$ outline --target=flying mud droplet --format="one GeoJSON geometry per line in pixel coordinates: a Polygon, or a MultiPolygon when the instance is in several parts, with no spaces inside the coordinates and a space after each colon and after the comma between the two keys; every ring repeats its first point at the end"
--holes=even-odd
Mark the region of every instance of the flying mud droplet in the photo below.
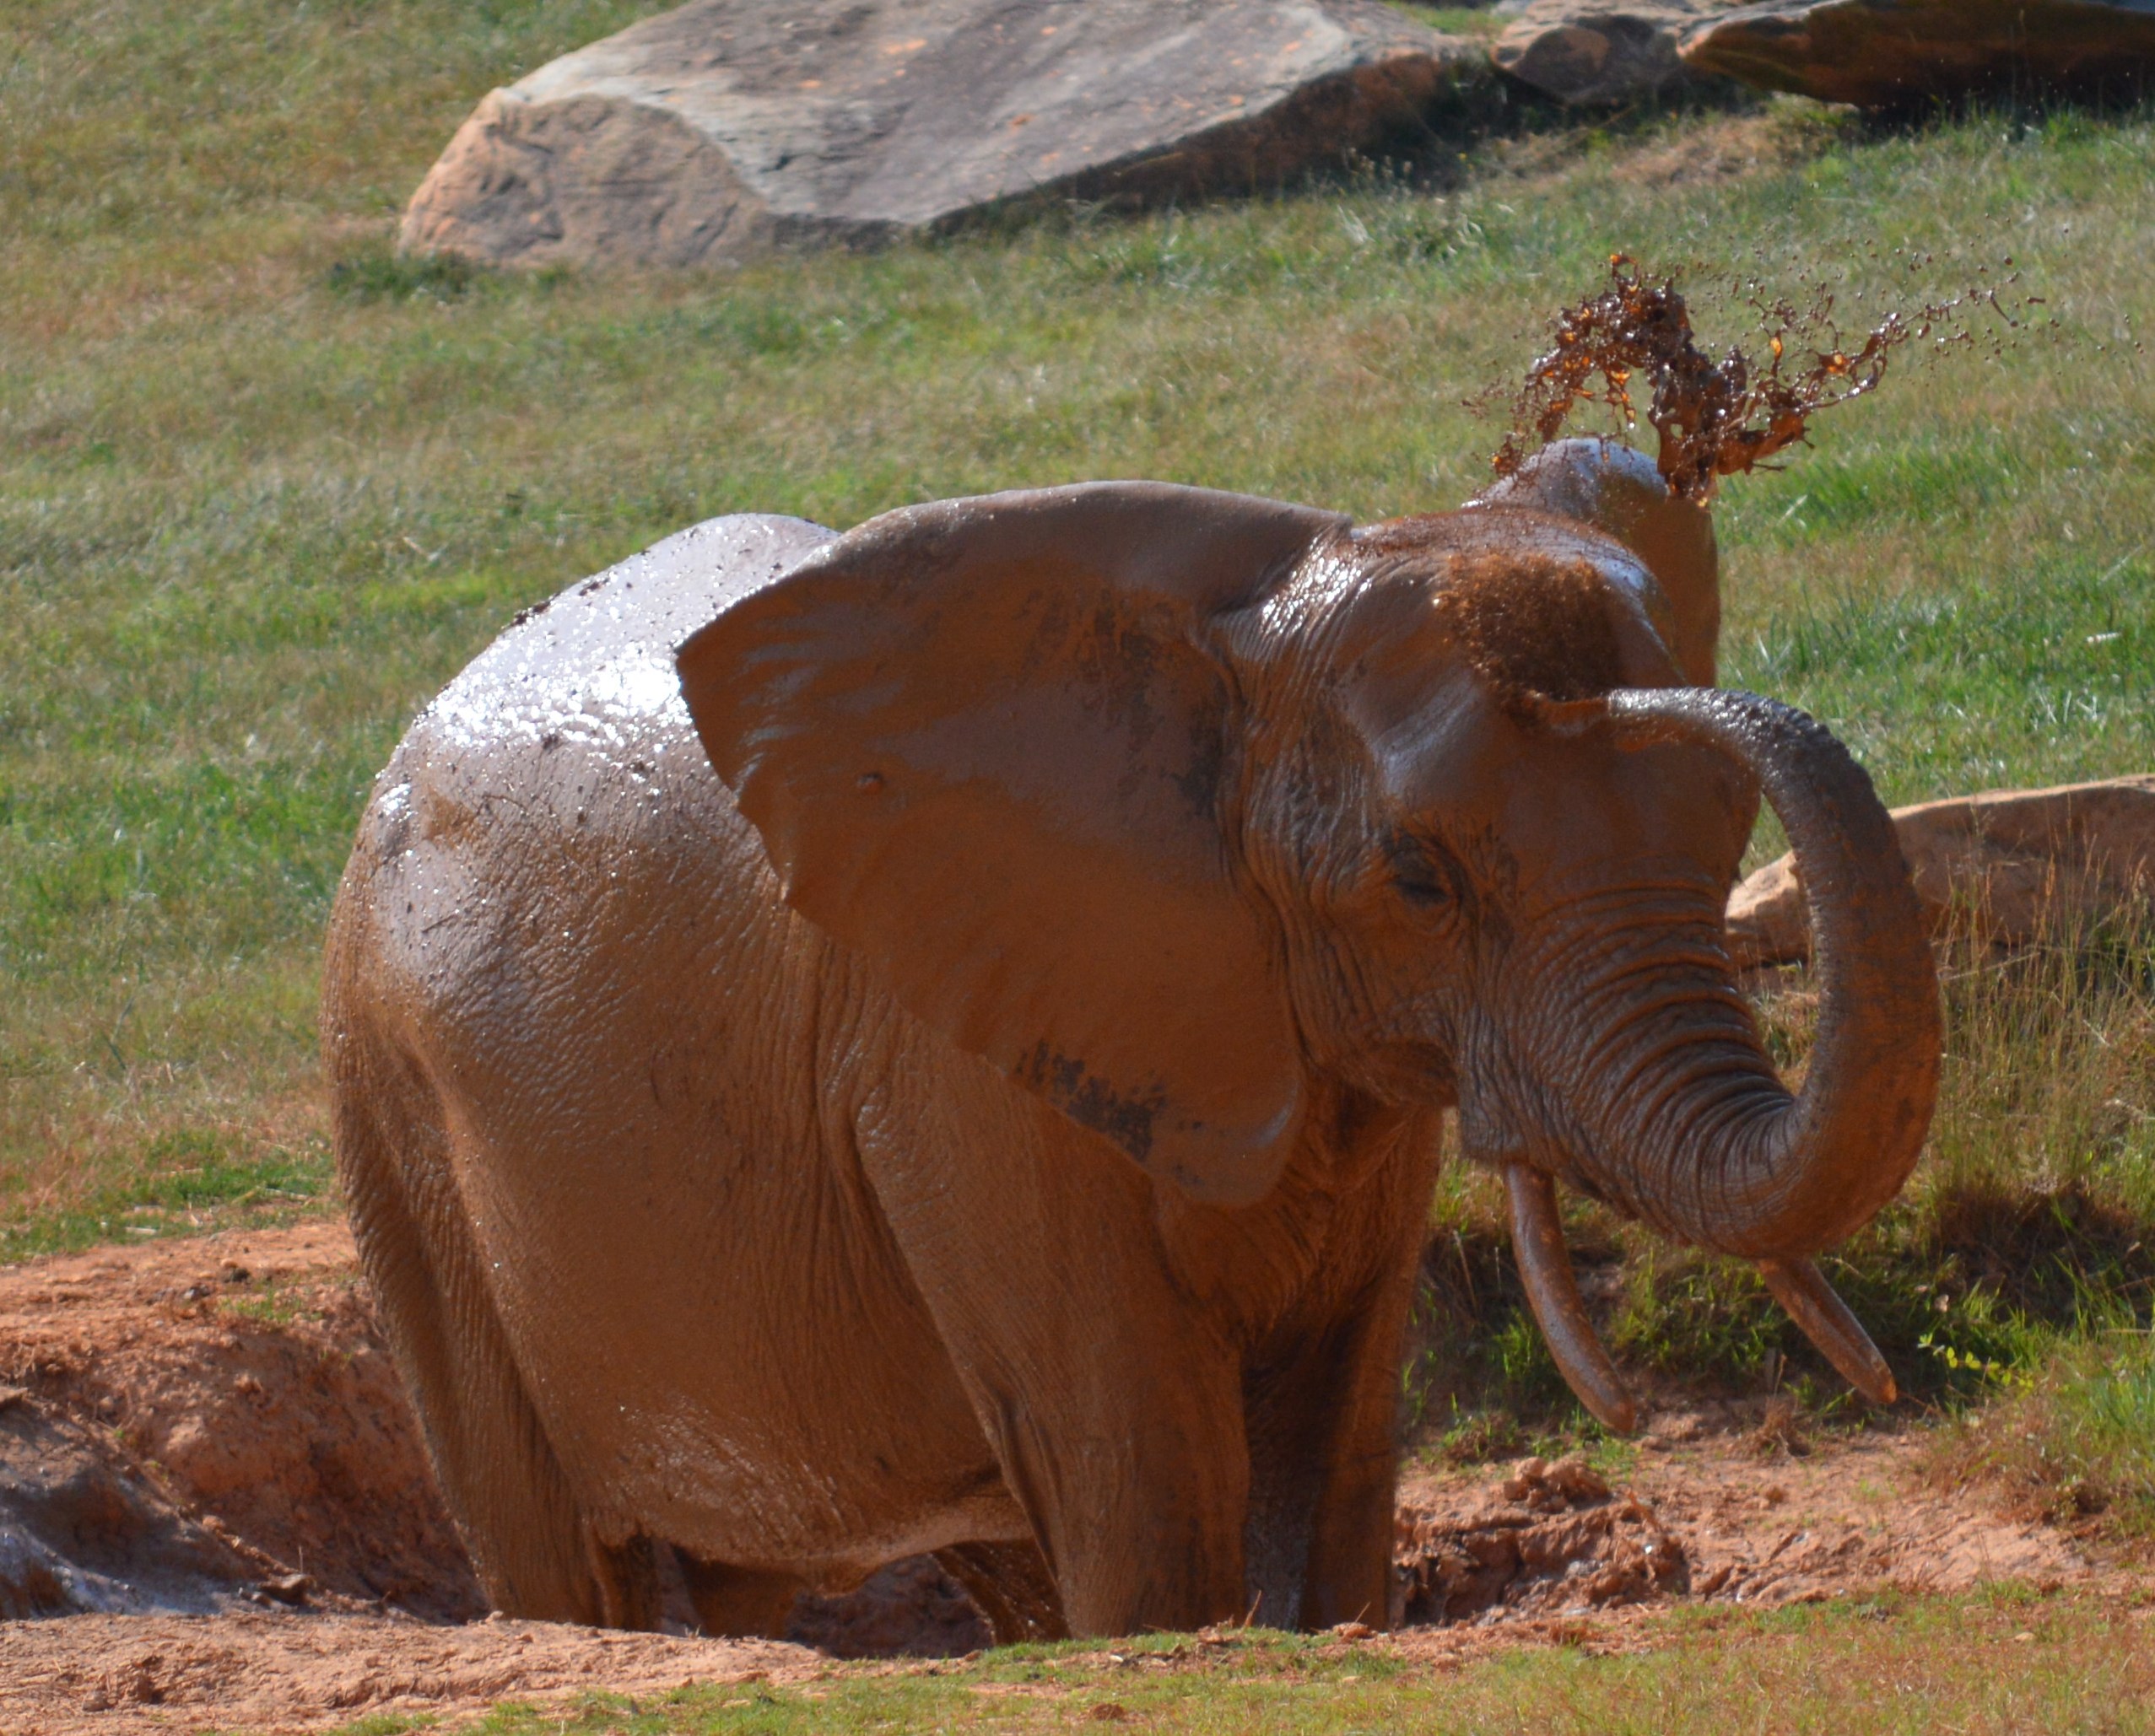
{"type": "MultiPolygon", "coordinates": [[[[1944,350],[1985,343],[1995,352],[2040,298],[2015,295],[2017,272],[1974,284],[1953,298],[1887,315],[1855,341],[1847,337],[1835,315],[1838,286],[1812,283],[1805,302],[1771,295],[1756,281],[1737,282],[1731,294],[1753,310],[1763,343],[1755,353],[1732,346],[1717,363],[1699,348],[1677,273],[1650,274],[1626,255],[1612,255],[1607,288],[1557,314],[1550,348],[1531,365],[1523,385],[1510,396],[1511,425],[1492,463],[1499,477],[1513,474],[1532,451],[1555,440],[1578,406],[1598,403],[1612,408],[1627,430],[1640,419],[1632,394],[1640,379],[1650,391],[1645,418],[1660,437],[1658,466],[1673,495],[1706,499],[1718,477],[1748,471],[1807,437],[1809,419],[1823,410],[1868,394],[1882,382],[1893,353],[1909,343],[1944,350]],[[1979,332],[1975,321],[1985,309],[1998,322],[1979,332]]],[[[1467,402],[1472,408],[1486,410],[1508,395],[1496,385],[1467,402]]]]}

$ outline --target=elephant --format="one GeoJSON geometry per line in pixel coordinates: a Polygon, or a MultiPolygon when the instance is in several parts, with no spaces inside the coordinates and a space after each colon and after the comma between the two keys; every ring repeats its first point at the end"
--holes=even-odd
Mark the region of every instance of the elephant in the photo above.
{"type": "Polygon", "coordinates": [[[375,784],[329,924],[321,1019],[338,1165],[362,1262],[446,1499],[493,1603],[530,1618],[770,1635],[802,1589],[842,1590],[891,1561],[932,1551],[975,1596],[1001,1640],[1256,1620],[1287,1628],[1388,1620],[1402,1342],[1447,1113],[1463,1157],[1502,1174],[1528,1297],[1562,1369],[1596,1416],[1627,1429],[1634,1405],[1583,1307],[1558,1225],[1559,1183],[1676,1240],[1753,1259],[1800,1324],[1859,1388],[1890,1401],[1893,1377],[1813,1262],[1895,1195],[1927,1135],[1942,1043],[1933,961],[1892,828],[1866,774],[1823,727],[1783,704],[1711,686],[1716,585],[1711,523],[1628,446],[1568,442],[1461,509],[1360,526],[1330,510],[1160,483],[1099,482],[904,507],[840,534],[795,518],[744,514],[703,522],[526,612],[420,714],[375,784]],[[1810,892],[1822,1000],[1808,1074],[1791,1092],[1771,1064],[1726,950],[1722,912],[1763,794],[1783,818],[1810,892]]]}

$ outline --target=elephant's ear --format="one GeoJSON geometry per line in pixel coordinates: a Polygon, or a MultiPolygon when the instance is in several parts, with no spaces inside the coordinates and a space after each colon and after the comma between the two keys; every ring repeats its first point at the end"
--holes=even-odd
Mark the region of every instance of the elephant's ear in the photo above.
{"type": "Polygon", "coordinates": [[[678,655],[685,698],[712,762],[760,834],[791,903],[842,943],[875,961],[907,1010],[1200,1199],[1229,1205],[1255,1200],[1276,1179],[1301,1103],[1292,1024],[1270,927],[1234,879],[1220,817],[1229,696],[1224,671],[1206,649],[1209,617],[1253,601],[1345,520],[1308,508],[1159,483],[1100,483],[938,503],[888,513],[837,539],[694,635],[678,655]]]}

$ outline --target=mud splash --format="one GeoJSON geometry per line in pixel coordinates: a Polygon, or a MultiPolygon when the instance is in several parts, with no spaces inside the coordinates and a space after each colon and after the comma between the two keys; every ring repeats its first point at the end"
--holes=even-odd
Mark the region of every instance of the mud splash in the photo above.
{"type": "MultiPolygon", "coordinates": [[[[1677,273],[1650,274],[1627,255],[1612,256],[1607,287],[1557,314],[1551,347],[1532,364],[1510,402],[1510,426],[1492,463],[1499,477],[1515,472],[1532,451],[1555,440],[1579,406],[1600,403],[1612,409],[1627,431],[1638,424],[1634,383],[1642,378],[1650,391],[1644,417],[1660,437],[1659,467],[1673,495],[1705,499],[1720,476],[1745,472],[1806,438],[1810,418],[1877,390],[1895,354],[1910,344],[1936,350],[2000,345],[2042,298],[2020,294],[2009,256],[1994,283],[1988,267],[1976,267],[1977,283],[1951,299],[1888,314],[1857,338],[1847,335],[1837,316],[1838,286],[1814,282],[1803,301],[1772,294],[1756,280],[1732,284],[1730,297],[1749,308],[1758,324],[1759,349],[1731,347],[1718,362],[1699,348],[1677,273]]],[[[1506,394],[1493,387],[1468,402],[1472,408],[1489,409],[1506,394]]]]}

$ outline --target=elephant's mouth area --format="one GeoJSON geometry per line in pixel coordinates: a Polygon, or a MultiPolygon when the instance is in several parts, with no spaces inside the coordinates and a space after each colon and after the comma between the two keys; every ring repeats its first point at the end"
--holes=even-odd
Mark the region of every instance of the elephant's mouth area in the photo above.
{"type": "MultiPolygon", "coordinates": [[[[1580,1167],[1567,1159],[1551,1162],[1518,1142],[1491,1144],[1462,1136],[1462,1157],[1497,1173],[1504,1181],[1515,1258],[1530,1306],[1559,1372],[1590,1414],[1615,1433],[1628,1435],[1637,1426],[1636,1403],[1599,1336],[1580,1287],[1564,1234],[1556,1178],[1580,1174],[1580,1167]]],[[[1876,1404],[1890,1404],[1898,1396],[1893,1376],[1862,1326],[1831,1288],[1814,1262],[1807,1258],[1762,1259],[1757,1263],[1766,1286],[1801,1329],[1851,1384],[1876,1404]]]]}
{"type": "MultiPolygon", "coordinates": [[[[1354,1088],[1396,1108],[1447,1110],[1458,1107],[1465,1086],[1453,1020],[1445,1012],[1418,1005],[1396,1009],[1349,1036],[1331,1069],[1354,1088]]],[[[1326,1068],[1322,1053],[1312,1056],[1315,1066],[1326,1068]]]]}

